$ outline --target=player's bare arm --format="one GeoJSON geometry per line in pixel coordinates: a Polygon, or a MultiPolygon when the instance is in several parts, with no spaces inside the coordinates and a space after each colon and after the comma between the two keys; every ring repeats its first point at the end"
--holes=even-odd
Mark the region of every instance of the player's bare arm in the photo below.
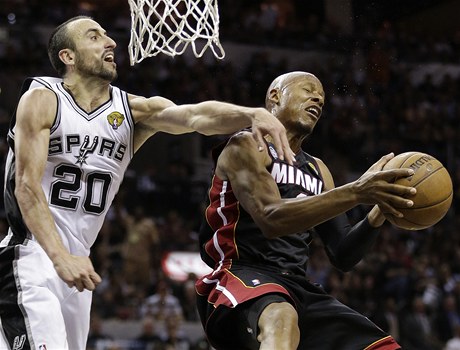
{"type": "MultiPolygon", "coordinates": [[[[241,204],[262,230],[267,237],[275,237],[290,234],[309,229],[360,204],[374,204],[381,202],[398,214],[396,207],[413,205],[411,201],[402,197],[411,194],[411,188],[397,185],[387,182],[391,177],[410,176],[410,169],[401,169],[391,174],[381,171],[374,171],[367,173],[355,182],[327,190],[319,195],[292,199],[282,199],[275,182],[265,167],[269,163],[268,155],[264,156],[257,151],[257,145],[248,133],[242,133],[232,138],[220,157],[217,165],[216,174],[223,179],[227,179],[231,182],[233,191],[241,204]]],[[[323,165],[321,170],[328,183],[328,186],[333,186],[332,177],[328,169],[323,165]]],[[[383,158],[377,162],[386,162],[383,158]]]]}
{"type": "Polygon", "coordinates": [[[36,88],[25,93],[19,102],[16,116],[15,141],[16,173],[16,186],[15,193],[21,213],[28,228],[51,259],[60,277],[71,286],[75,285],[79,290],[88,289],[94,289],[96,284],[100,282],[100,277],[95,273],[89,258],[71,256],[63,244],[58,233],[41,185],[41,181],[44,171],[48,153],[50,130],[56,116],[57,100],[53,92],[45,88],[36,88]]]}
{"type": "MultiPolygon", "coordinates": [[[[324,189],[329,190],[335,188],[335,184],[331,172],[321,159],[314,157],[317,162],[324,180],[324,189]]],[[[380,227],[386,220],[379,206],[375,205],[369,212],[367,216],[369,222],[371,226],[376,227],[380,227]]],[[[393,154],[388,154],[383,157],[368,170],[373,171],[378,171],[382,170],[383,166],[393,157],[393,154]]]]}
{"type": "MultiPolygon", "coordinates": [[[[395,178],[410,176],[413,172],[409,169],[401,169],[405,172],[393,173],[389,173],[382,170],[385,164],[395,156],[391,153],[383,156],[375,163],[357,180],[351,184],[356,187],[356,193],[362,192],[366,198],[360,198],[359,202],[363,204],[377,204],[372,208],[368,214],[368,219],[371,226],[378,227],[382,225],[386,220],[380,208],[385,208],[385,210],[392,213],[397,216],[401,217],[402,213],[395,208],[400,207],[408,207],[413,205],[412,201],[404,198],[412,196],[416,193],[416,188],[400,187],[393,184],[395,178]],[[395,204],[402,199],[405,201],[400,204],[395,204]]],[[[327,167],[320,159],[316,158],[325,182],[325,190],[335,188],[331,173],[327,167]]]]}
{"type": "Polygon", "coordinates": [[[136,123],[136,129],[135,146],[136,151],[148,137],[159,131],[175,134],[181,134],[193,132],[198,132],[204,135],[225,134],[230,134],[246,127],[252,126],[252,133],[258,145],[260,151],[265,149],[264,135],[270,135],[281,158],[292,164],[293,158],[293,153],[289,146],[284,126],[269,112],[263,108],[251,108],[218,101],[208,101],[195,104],[181,105],[176,105],[169,100],[161,97],[146,98],[130,95],[130,103],[136,123]]]}

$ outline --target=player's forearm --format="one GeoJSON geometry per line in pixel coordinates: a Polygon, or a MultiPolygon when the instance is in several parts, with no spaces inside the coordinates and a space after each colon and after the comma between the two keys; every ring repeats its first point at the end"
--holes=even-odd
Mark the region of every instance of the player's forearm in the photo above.
{"type": "Polygon", "coordinates": [[[38,243],[40,244],[52,261],[57,257],[68,253],[56,229],[55,223],[41,188],[35,188],[19,181],[18,180],[15,193],[23,219],[28,229],[34,236],[38,243]]]}
{"type": "Polygon", "coordinates": [[[354,267],[364,256],[373,245],[379,233],[379,229],[370,225],[368,216],[356,224],[352,228],[346,215],[342,214],[315,227],[316,231],[322,240],[329,257],[333,265],[337,268],[343,271],[348,271],[354,267]]]}
{"type": "Polygon", "coordinates": [[[322,223],[347,211],[359,204],[357,197],[353,191],[351,183],[322,193],[318,195],[293,199],[283,199],[278,202],[272,204],[267,207],[262,222],[258,222],[264,229],[265,234],[270,237],[277,237],[299,232],[309,229],[322,223]]]}
{"type": "Polygon", "coordinates": [[[193,107],[191,122],[191,128],[194,130],[206,135],[217,134],[229,134],[250,126],[257,115],[264,110],[261,108],[254,108],[244,107],[228,103],[216,101],[207,101],[198,104],[193,107]]]}

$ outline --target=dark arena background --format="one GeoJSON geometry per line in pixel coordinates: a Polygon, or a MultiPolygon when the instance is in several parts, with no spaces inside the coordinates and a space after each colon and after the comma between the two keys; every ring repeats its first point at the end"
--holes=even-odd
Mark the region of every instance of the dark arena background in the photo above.
{"type": "MultiPolygon", "coordinates": [[[[384,154],[391,152],[421,151],[433,155],[446,166],[454,183],[453,204],[446,216],[435,226],[421,231],[405,231],[386,223],[375,246],[352,272],[344,274],[332,268],[318,243],[313,243],[309,272],[310,279],[323,285],[326,290],[388,331],[408,350],[452,350],[460,347],[445,347],[448,341],[460,335],[460,50],[459,1],[436,0],[317,0],[219,0],[220,37],[227,56],[219,61],[210,54],[198,59],[188,52],[173,58],[162,54],[130,67],[127,49],[131,23],[128,0],[0,0],[0,150],[2,183],[7,148],[6,137],[9,120],[14,111],[22,81],[29,76],[54,75],[46,53],[47,37],[56,25],[75,15],[89,15],[99,22],[117,42],[116,57],[119,76],[114,84],[132,93],[146,96],[161,95],[181,104],[213,99],[251,106],[263,106],[266,89],[274,77],[290,70],[304,70],[318,75],[327,93],[322,117],[304,150],[325,160],[338,186],[355,179],[384,154]]],[[[92,252],[92,261],[104,282],[95,290],[89,349],[209,349],[194,309],[194,283],[196,276],[206,270],[199,260],[197,236],[211,165],[208,151],[223,138],[196,135],[174,136],[159,133],[135,157],[92,252]],[[148,347],[137,339],[145,331],[157,336],[155,344],[148,347]],[[175,347],[167,347],[165,339],[176,332],[179,341],[175,347]],[[156,302],[159,295],[165,295],[164,304],[156,302]]],[[[7,228],[2,200],[0,208],[0,235],[6,234],[7,228]]],[[[367,207],[348,212],[352,221],[362,216],[367,207]]]]}

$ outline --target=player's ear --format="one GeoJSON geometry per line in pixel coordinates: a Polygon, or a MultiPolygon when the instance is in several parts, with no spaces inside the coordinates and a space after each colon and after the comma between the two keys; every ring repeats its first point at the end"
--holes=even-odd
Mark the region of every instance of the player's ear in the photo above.
{"type": "Polygon", "coordinates": [[[59,51],[59,57],[64,64],[67,65],[74,65],[75,55],[74,51],[69,49],[63,49],[59,51]]]}
{"type": "Polygon", "coordinates": [[[268,96],[268,100],[273,104],[279,104],[280,98],[280,90],[276,88],[274,88],[270,90],[268,96]]]}

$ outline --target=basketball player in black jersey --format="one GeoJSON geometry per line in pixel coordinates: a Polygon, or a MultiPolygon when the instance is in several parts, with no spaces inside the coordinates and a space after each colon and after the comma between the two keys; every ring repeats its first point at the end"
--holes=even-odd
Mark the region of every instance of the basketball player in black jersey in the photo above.
{"type": "Polygon", "coordinates": [[[322,161],[304,152],[301,148],[302,143],[312,132],[321,114],[325,98],[322,84],[314,75],[304,72],[291,72],[276,78],[268,89],[266,100],[266,108],[277,116],[286,128],[291,148],[296,152],[296,162],[291,165],[282,160],[270,142],[267,152],[260,153],[250,133],[243,131],[231,137],[227,143],[214,151],[215,169],[210,190],[205,222],[200,233],[200,246],[202,259],[215,270],[197,281],[198,306],[203,326],[212,345],[219,350],[245,349],[320,350],[392,350],[401,348],[395,340],[365,317],[344,305],[324,291],[322,287],[309,281],[306,273],[310,242],[315,236],[321,239],[332,264],[340,270],[348,271],[360,261],[377,236],[379,228],[385,221],[383,212],[401,216],[397,208],[413,206],[410,196],[416,192],[414,188],[397,185],[391,182],[396,178],[409,176],[413,173],[411,169],[382,170],[383,166],[392,158],[393,154],[385,155],[357,180],[336,188],[330,172],[322,161]],[[345,212],[360,204],[374,205],[365,218],[351,228],[345,212]]]}

